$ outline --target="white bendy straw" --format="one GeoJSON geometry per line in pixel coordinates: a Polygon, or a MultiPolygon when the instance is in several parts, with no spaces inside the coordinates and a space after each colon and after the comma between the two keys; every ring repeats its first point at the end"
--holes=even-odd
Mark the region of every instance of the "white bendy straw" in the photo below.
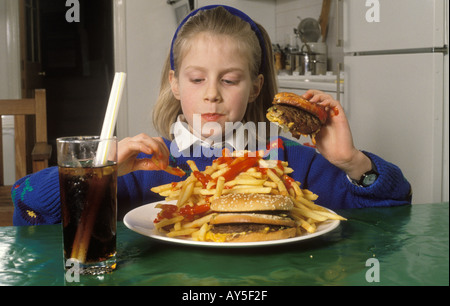
{"type": "MultiPolygon", "coordinates": [[[[109,139],[113,137],[113,135],[117,119],[117,116],[123,92],[123,90],[126,78],[126,73],[120,72],[116,72],[113,83],[109,98],[108,104],[100,136],[100,140],[109,139]]],[[[111,142],[101,141],[98,147],[95,159],[95,166],[101,166],[106,164],[110,145],[111,142]]]]}

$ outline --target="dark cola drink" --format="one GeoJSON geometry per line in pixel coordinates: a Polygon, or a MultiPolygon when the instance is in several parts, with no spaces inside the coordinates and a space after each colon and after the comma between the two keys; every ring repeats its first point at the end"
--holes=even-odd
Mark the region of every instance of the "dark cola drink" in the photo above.
{"type": "Polygon", "coordinates": [[[102,274],[114,270],[116,266],[116,250],[117,188],[117,164],[111,163],[105,166],[95,167],[85,164],[80,167],[59,167],[63,234],[65,260],[73,258],[80,263],[80,274],[102,274]]]}

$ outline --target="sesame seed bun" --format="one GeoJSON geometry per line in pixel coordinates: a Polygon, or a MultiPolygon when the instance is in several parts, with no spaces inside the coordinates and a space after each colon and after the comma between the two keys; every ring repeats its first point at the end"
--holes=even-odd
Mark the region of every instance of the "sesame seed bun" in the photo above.
{"type": "Polygon", "coordinates": [[[238,212],[261,211],[278,211],[276,210],[290,211],[295,206],[289,197],[280,195],[254,194],[227,194],[212,201],[210,207],[213,211],[222,212],[238,212]]]}

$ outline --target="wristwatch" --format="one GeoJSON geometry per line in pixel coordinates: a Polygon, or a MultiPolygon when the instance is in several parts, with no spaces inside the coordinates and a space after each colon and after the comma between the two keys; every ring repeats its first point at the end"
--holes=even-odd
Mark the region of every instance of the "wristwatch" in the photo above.
{"type": "Polygon", "coordinates": [[[352,179],[353,184],[354,184],[361,187],[367,187],[371,185],[375,182],[379,175],[379,173],[378,173],[375,165],[371,159],[372,167],[372,169],[364,173],[359,180],[354,180],[352,179]]]}

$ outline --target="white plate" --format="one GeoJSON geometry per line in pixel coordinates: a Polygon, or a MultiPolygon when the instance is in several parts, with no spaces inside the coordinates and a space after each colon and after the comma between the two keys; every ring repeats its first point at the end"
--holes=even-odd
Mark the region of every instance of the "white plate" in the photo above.
{"type": "Polygon", "coordinates": [[[266,241],[256,242],[211,242],[195,241],[189,238],[174,238],[168,237],[164,234],[157,231],[154,226],[153,221],[156,217],[160,209],[154,207],[157,203],[175,204],[176,201],[161,201],[144,205],[136,208],[127,213],[124,218],[124,224],[130,229],[140,234],[156,239],[168,242],[195,246],[218,247],[242,247],[265,246],[277,245],[310,239],[322,235],[331,231],[337,227],[341,222],[338,220],[328,220],[320,224],[317,228],[316,232],[311,234],[306,233],[301,236],[286,239],[266,241]]]}

